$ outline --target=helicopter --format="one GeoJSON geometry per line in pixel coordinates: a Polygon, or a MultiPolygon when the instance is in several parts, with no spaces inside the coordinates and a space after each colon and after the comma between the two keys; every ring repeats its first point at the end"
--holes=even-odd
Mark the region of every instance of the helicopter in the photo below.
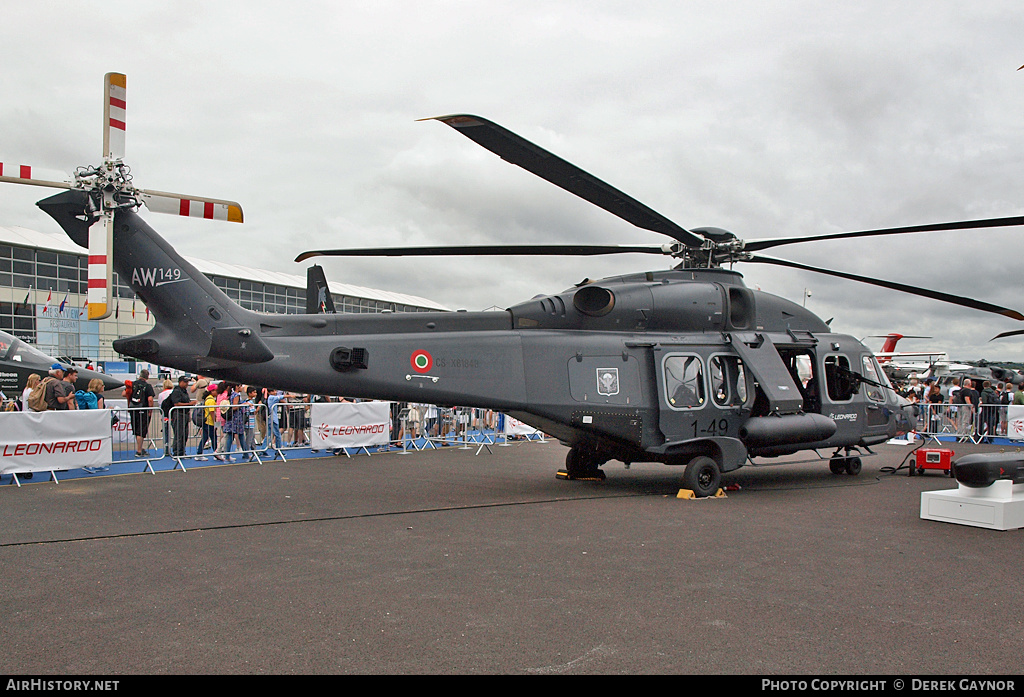
{"type": "MultiPolygon", "coordinates": [[[[738,262],[765,263],[819,272],[1024,320],[1015,310],[936,291],[796,263],[756,253],[775,246],[821,240],[1024,224],[1024,216],[800,237],[745,240],[717,227],[685,229],[601,180],[497,124],[477,116],[455,115],[436,118],[499,156],[641,228],[664,234],[672,241],[662,245],[519,245],[315,250],[298,255],[297,263],[315,256],[545,255],[659,254],[675,259],[674,268],[584,281],[559,293],[536,297],[499,312],[278,315],[242,309],[182,257],[136,211],[149,196],[124,177],[85,178],[38,203],[78,245],[93,241],[92,230],[107,229],[113,266],[150,309],[157,323],[149,332],[113,342],[118,353],[204,375],[295,392],[484,408],[503,412],[554,437],[568,447],[562,480],[601,480],[605,462],[656,462],[683,467],[682,485],[702,497],[717,493],[723,475],[759,457],[774,457],[809,450],[830,449],[829,467],[834,474],[861,472],[861,453],[909,428],[908,420],[871,351],[855,338],[833,332],[827,323],[797,303],[744,285],[741,274],[723,266],[738,262]]],[[[239,204],[215,201],[214,206],[233,206],[219,218],[242,222],[239,204]]],[[[117,157],[100,170],[119,169],[117,157]]]]}

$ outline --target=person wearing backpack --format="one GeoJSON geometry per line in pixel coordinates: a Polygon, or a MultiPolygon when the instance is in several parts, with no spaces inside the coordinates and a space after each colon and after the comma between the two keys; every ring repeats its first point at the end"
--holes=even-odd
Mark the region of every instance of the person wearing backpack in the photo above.
{"type": "Polygon", "coordinates": [[[231,384],[227,412],[224,416],[224,432],[225,442],[222,452],[227,459],[231,460],[230,452],[233,442],[237,440],[240,454],[244,457],[246,448],[244,438],[245,425],[248,419],[244,407],[239,385],[231,384]]]}
{"type": "Polygon", "coordinates": [[[63,367],[56,363],[51,366],[48,375],[35,385],[27,400],[30,411],[40,411],[55,410],[59,408],[57,385],[63,378],[63,367]]]}
{"type": "Polygon", "coordinates": [[[66,410],[78,410],[76,395],[75,385],[78,378],[78,372],[75,366],[71,365],[65,373],[62,382],[57,386],[61,395],[58,397],[59,409],[66,410]]]}
{"type": "Polygon", "coordinates": [[[34,388],[39,384],[42,378],[38,373],[31,373],[28,378],[26,386],[22,393],[21,404],[22,402],[22,411],[25,412],[32,411],[29,405],[29,399],[34,388]]]}
{"type": "Polygon", "coordinates": [[[143,369],[132,385],[132,391],[128,402],[132,431],[136,438],[137,448],[135,453],[136,457],[146,457],[147,453],[143,448],[144,440],[148,433],[155,395],[152,386],[148,383],[149,373],[148,369],[143,369]]]}
{"type": "Polygon", "coordinates": [[[76,393],[76,403],[79,409],[86,410],[98,409],[97,395],[90,390],[78,390],[76,393]]]}
{"type": "Polygon", "coordinates": [[[185,409],[174,410],[175,407],[186,407],[195,404],[188,392],[188,385],[189,379],[185,374],[178,377],[178,385],[169,394],[171,427],[173,431],[173,440],[171,453],[173,457],[180,457],[185,455],[185,444],[189,430],[189,411],[185,409]]]}
{"type": "Polygon", "coordinates": [[[218,387],[215,383],[204,387],[199,397],[199,402],[204,405],[204,409],[197,411],[202,420],[200,426],[201,430],[200,441],[197,451],[197,460],[205,461],[209,458],[203,456],[205,443],[210,442],[211,450],[216,454],[218,444],[215,413],[217,409],[217,399],[218,387]]]}

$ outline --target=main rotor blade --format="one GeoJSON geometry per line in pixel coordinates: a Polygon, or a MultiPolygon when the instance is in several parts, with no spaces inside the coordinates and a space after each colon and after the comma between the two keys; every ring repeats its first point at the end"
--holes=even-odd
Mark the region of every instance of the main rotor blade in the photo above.
{"type": "Polygon", "coordinates": [[[519,255],[542,256],[589,256],[627,253],[672,254],[671,245],[636,245],[632,246],[620,245],[495,245],[491,246],[438,246],[344,249],[305,251],[294,260],[300,262],[315,256],[341,256],[358,257],[381,256],[393,257],[406,256],[508,256],[519,255]]]}
{"type": "Polygon", "coordinates": [[[1016,336],[1024,334],[1024,330],[1014,330],[1001,333],[989,340],[989,341],[993,341],[997,339],[1004,338],[1012,336],[1016,336]]]}
{"type": "Polygon", "coordinates": [[[770,238],[750,240],[745,241],[744,246],[745,251],[759,251],[777,246],[803,242],[862,237],[937,231],[974,229],[1017,226],[1024,225],[1024,216],[1009,217],[931,224],[851,232],[835,233],[800,237],[770,238]]]}
{"type": "Polygon", "coordinates": [[[504,159],[562,188],[639,227],[666,235],[690,247],[701,247],[703,239],[680,226],[614,187],[499,125],[480,117],[469,115],[450,115],[433,118],[454,128],[470,139],[504,159]]]}
{"type": "Polygon", "coordinates": [[[777,265],[819,273],[861,282],[978,310],[997,314],[1024,321],[1024,315],[1017,311],[988,303],[946,293],[854,274],[816,267],[773,257],[761,255],[752,255],[747,261],[777,265]]]}

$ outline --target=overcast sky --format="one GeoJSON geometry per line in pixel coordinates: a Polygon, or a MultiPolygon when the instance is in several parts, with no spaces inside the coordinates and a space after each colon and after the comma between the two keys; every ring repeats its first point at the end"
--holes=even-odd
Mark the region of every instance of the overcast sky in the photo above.
{"type": "MultiPolygon", "coordinates": [[[[291,261],[303,249],[381,245],[520,243],[661,243],[668,239],[635,227],[507,163],[438,122],[415,119],[453,113],[479,114],[511,129],[628,193],[684,227],[719,226],[746,238],[801,235],[1023,214],[1024,80],[1024,9],[1018,0],[883,2],[570,1],[236,2],[68,2],[0,0],[4,54],[0,83],[0,161],[66,171],[100,160],[103,73],[127,73],[127,161],[140,187],[239,201],[247,219],[241,226],[145,213],[150,223],[184,254],[301,275],[306,265],[291,261]]],[[[768,250],[774,256],[964,295],[1024,311],[1024,227],[1001,231],[955,232],[787,246],[768,250]]],[[[1024,323],[831,277],[752,264],[739,266],[749,286],[796,300],[809,288],[808,306],[839,331],[861,337],[892,332],[935,337],[901,344],[906,350],[943,349],[960,359],[1024,360],[1024,337],[987,343],[992,336],[1024,323]]],[[[455,308],[508,307],[538,294],[558,292],[583,279],[667,267],[671,261],[646,254],[599,258],[323,260],[329,278],[427,297],[455,308]]],[[[0,223],[54,232],[57,225],[34,206],[44,190],[5,184],[0,191],[0,223]]]]}

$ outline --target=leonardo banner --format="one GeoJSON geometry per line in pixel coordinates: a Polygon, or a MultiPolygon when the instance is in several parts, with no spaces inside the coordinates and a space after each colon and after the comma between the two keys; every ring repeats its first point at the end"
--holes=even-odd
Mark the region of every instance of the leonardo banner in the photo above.
{"type": "Polygon", "coordinates": [[[504,421],[505,427],[503,432],[507,435],[522,436],[529,436],[540,433],[539,430],[506,414],[504,421]]]}
{"type": "Polygon", "coordinates": [[[1024,440],[1024,406],[1019,406],[1011,405],[1007,407],[1007,436],[1009,439],[1024,440]]]}
{"type": "Polygon", "coordinates": [[[0,474],[34,471],[67,470],[84,467],[110,464],[112,456],[110,410],[97,410],[26,412],[0,412],[0,474]]]}
{"type": "Polygon", "coordinates": [[[334,403],[320,403],[314,402],[311,406],[311,445],[314,449],[343,448],[354,448],[389,444],[390,439],[390,402],[334,403]]]}

